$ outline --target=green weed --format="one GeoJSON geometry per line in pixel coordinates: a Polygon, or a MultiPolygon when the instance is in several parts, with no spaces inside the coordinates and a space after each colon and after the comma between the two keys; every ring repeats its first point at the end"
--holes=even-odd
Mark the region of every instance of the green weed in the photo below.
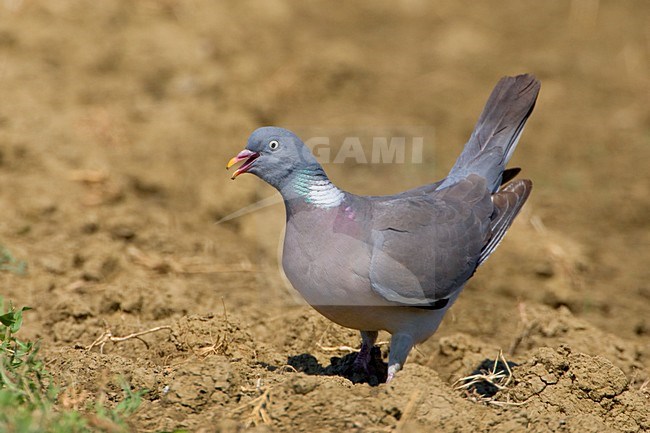
{"type": "Polygon", "coordinates": [[[12,272],[19,275],[24,275],[27,270],[27,264],[25,261],[16,259],[7,248],[0,244],[0,271],[7,271],[12,272]]]}
{"type": "Polygon", "coordinates": [[[146,391],[133,391],[126,382],[122,382],[123,398],[114,408],[109,408],[98,402],[86,412],[80,412],[59,407],[58,402],[59,392],[38,353],[38,344],[20,339],[16,336],[23,323],[23,313],[31,308],[25,307],[16,310],[11,304],[5,309],[4,301],[0,297],[0,432],[31,433],[49,432],[56,433],[79,433],[102,432],[120,433],[130,431],[125,420],[137,410],[146,391]]]}

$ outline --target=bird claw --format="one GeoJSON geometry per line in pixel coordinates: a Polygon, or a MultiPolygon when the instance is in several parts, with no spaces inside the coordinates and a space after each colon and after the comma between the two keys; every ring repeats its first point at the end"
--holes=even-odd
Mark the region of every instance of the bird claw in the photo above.
{"type": "Polygon", "coordinates": [[[389,366],[388,369],[386,382],[387,384],[393,380],[395,376],[396,373],[401,369],[401,365],[398,363],[389,366]]]}

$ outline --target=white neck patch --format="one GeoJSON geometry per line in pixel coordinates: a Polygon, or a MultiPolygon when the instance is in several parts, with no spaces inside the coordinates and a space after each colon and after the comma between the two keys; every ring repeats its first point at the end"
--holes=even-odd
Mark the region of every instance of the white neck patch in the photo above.
{"type": "Polygon", "coordinates": [[[309,191],[306,198],[306,201],[319,207],[327,208],[339,206],[343,201],[344,197],[344,193],[335,186],[328,180],[319,180],[315,181],[312,181],[308,187],[309,191]]]}
{"type": "Polygon", "coordinates": [[[293,186],[296,193],[303,197],[305,202],[321,208],[330,208],[338,206],[344,201],[344,193],[329,181],[325,175],[320,173],[316,174],[306,171],[298,175],[293,186]]]}

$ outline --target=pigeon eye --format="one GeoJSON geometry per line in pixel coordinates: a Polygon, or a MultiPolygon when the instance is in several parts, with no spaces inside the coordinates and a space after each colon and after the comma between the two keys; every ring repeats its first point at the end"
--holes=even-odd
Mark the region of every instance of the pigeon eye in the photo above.
{"type": "Polygon", "coordinates": [[[272,150],[276,150],[279,146],[279,142],[277,140],[273,140],[269,142],[269,148],[272,150]]]}

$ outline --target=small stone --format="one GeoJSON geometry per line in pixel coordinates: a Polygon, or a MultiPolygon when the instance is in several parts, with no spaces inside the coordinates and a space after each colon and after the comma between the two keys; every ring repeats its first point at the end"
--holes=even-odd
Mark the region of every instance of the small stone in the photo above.
{"type": "Polygon", "coordinates": [[[534,270],[535,274],[539,277],[544,278],[550,278],[554,276],[555,274],[555,270],[551,262],[544,262],[546,263],[541,263],[536,266],[534,270]]]}
{"type": "Polygon", "coordinates": [[[650,333],[650,325],[644,321],[642,320],[635,325],[634,330],[635,334],[640,336],[645,335],[649,335],[650,333]]]}
{"type": "Polygon", "coordinates": [[[129,227],[125,226],[118,225],[111,229],[111,234],[114,239],[117,239],[129,241],[134,239],[136,235],[135,231],[129,227]]]}
{"type": "Polygon", "coordinates": [[[99,229],[99,224],[95,221],[91,221],[84,223],[81,229],[81,231],[85,234],[91,234],[96,233],[99,229]]]}
{"type": "Polygon", "coordinates": [[[58,275],[62,275],[66,272],[65,265],[65,261],[60,257],[45,257],[40,259],[40,263],[43,268],[48,272],[52,274],[58,275]]]}
{"type": "Polygon", "coordinates": [[[302,377],[296,376],[291,382],[291,388],[294,393],[301,395],[305,395],[311,392],[318,387],[318,382],[312,378],[302,377]]]}
{"type": "Polygon", "coordinates": [[[109,279],[119,268],[119,260],[113,257],[109,257],[102,260],[100,259],[91,259],[85,262],[82,278],[87,281],[93,281],[97,282],[109,279]]]}
{"type": "Polygon", "coordinates": [[[556,384],[558,381],[558,379],[556,375],[552,373],[548,373],[540,377],[541,379],[544,383],[549,384],[556,384]]]}

